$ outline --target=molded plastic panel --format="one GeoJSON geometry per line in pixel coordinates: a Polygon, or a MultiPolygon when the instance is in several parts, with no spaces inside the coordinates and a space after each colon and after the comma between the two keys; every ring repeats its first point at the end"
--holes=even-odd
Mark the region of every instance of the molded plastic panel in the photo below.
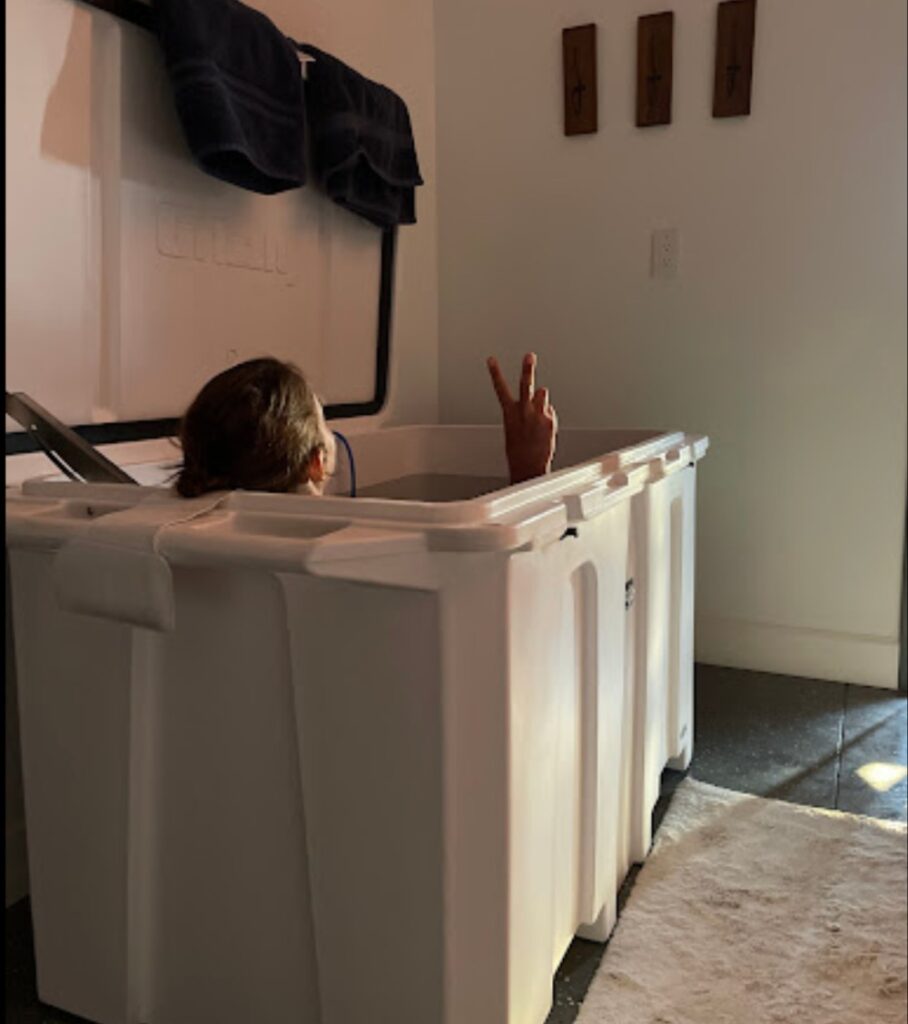
{"type": "Polygon", "coordinates": [[[382,232],[331,203],[310,187],[274,196],[258,196],[206,176],[194,163],[178,121],[158,45],[151,33],[103,13],[59,0],[11,0],[7,7],[8,225],[7,388],[28,392],[68,424],[177,417],[204,381],[232,363],[264,353],[298,362],[327,403],[367,401],[373,397],[382,232]]]}
{"type": "MultiPolygon", "coordinates": [[[[659,776],[666,763],[685,764],[692,750],[693,503],[696,467],[708,441],[682,435],[601,431],[598,455],[531,482],[447,501],[234,492],[184,502],[165,488],[34,480],[6,498],[40,995],[44,1000],[106,1024],[193,1024],[213,1013],[222,1024],[242,1024],[254,1017],[285,1024],[543,1024],[551,1006],[552,976],[575,933],[604,942],[615,925],[617,894],[630,863],[646,857],[659,776]],[[400,1000],[399,968],[408,969],[406,1000],[400,1000]]],[[[491,477],[503,459],[500,427],[392,427],[350,435],[369,486],[410,477],[491,477]]],[[[594,434],[565,432],[567,451],[589,448],[594,434]]]]}

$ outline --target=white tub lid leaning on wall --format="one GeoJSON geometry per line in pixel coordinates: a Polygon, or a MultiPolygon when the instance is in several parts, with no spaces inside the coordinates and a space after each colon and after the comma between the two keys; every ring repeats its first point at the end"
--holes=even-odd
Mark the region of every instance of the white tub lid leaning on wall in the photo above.
{"type": "MultiPolygon", "coordinates": [[[[387,355],[376,347],[389,344],[394,252],[393,236],[343,210],[309,187],[274,196],[255,195],[206,175],[194,164],[179,125],[157,40],[148,30],[115,16],[68,0],[13,0],[8,9],[10,93],[16,95],[7,170],[10,209],[8,244],[15,253],[8,282],[7,388],[28,393],[67,424],[166,422],[180,415],[204,381],[234,363],[264,353],[297,362],[325,404],[370,417],[379,415],[387,386],[387,355]],[[48,281],[54,281],[52,301],[48,301],[48,281]]],[[[260,6],[289,32],[303,28],[294,4],[271,0],[260,6]]]]}

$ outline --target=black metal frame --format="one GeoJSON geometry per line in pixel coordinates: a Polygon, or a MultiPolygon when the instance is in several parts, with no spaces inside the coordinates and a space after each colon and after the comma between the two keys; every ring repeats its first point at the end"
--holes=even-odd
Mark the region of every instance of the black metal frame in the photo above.
{"type": "Polygon", "coordinates": [[[71,479],[89,482],[118,483],[137,483],[131,476],[104,456],[93,447],[26,394],[6,392],[5,415],[12,417],[25,428],[25,436],[34,441],[37,448],[43,451],[55,466],[71,479]]]}
{"type": "MultiPolygon", "coordinates": [[[[394,271],[396,252],[396,228],[386,228],[381,231],[381,257],[375,373],[375,388],[373,397],[365,402],[339,403],[326,406],[324,413],[327,420],[377,415],[386,403],[389,379],[391,323],[393,307],[394,271]]],[[[179,424],[178,418],[156,419],[80,425],[71,428],[78,436],[92,445],[144,440],[177,435],[179,424]]],[[[92,7],[148,30],[154,30],[154,11],[150,6],[137,0],[76,0],[82,4],[92,7]]],[[[6,437],[6,455],[40,451],[42,447],[30,432],[7,432],[6,437]]]]}

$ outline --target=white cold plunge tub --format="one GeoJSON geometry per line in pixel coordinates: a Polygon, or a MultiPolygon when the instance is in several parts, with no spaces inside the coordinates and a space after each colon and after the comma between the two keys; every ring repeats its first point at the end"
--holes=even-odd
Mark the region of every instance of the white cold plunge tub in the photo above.
{"type": "Polygon", "coordinates": [[[145,467],[128,466],[147,486],[75,483],[44,477],[7,491],[7,533],[39,995],[43,1001],[105,1024],[542,1024],[551,1005],[553,973],[575,933],[604,941],[615,922],[617,891],[631,863],[645,858],[661,770],[688,765],[692,748],[693,586],[696,465],[708,440],[675,433],[562,430],[555,473],[508,487],[500,427],[389,427],[351,434],[360,498],[229,492],[187,502],[171,495],[158,448],[123,447],[132,457],[154,451],[145,467]]]}

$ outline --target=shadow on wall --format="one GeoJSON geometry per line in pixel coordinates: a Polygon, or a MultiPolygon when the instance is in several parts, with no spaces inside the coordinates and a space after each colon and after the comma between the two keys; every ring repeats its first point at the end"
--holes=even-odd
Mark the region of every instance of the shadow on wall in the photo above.
{"type": "MultiPolygon", "coordinates": [[[[44,113],[40,146],[43,157],[92,170],[101,184],[129,181],[145,185],[185,204],[215,205],[219,218],[237,222],[250,215],[257,198],[250,193],[217,180],[202,172],[193,160],[176,113],[170,82],[155,38],[148,31],[99,12],[81,9],[75,3],[57,80],[50,91],[44,113]]],[[[294,231],[311,237],[314,227],[319,234],[341,230],[352,240],[373,249],[378,232],[370,225],[322,200],[313,205],[315,190],[310,185],[295,193],[285,212],[294,231]]]]}
{"type": "Polygon", "coordinates": [[[41,155],[73,165],[88,168],[91,163],[91,133],[85,122],[85,112],[89,110],[92,87],[92,58],[93,30],[91,13],[73,5],[73,14],[60,73],[49,95],[41,131],[41,155]],[[80,111],[82,116],[73,116],[80,111]]]}
{"type": "MultiPolygon", "coordinates": [[[[112,167],[124,178],[156,186],[173,174],[175,181],[187,175],[197,179],[200,174],[192,164],[175,112],[167,78],[154,38],[148,32],[100,12],[83,9],[71,2],[73,11],[58,77],[49,93],[43,117],[40,147],[43,157],[94,170],[101,178],[112,167]],[[157,159],[144,159],[151,152],[157,159]]],[[[228,195],[241,199],[244,194],[237,189],[225,189],[228,195]]],[[[209,179],[208,185],[217,189],[224,187],[209,179]]]]}
{"type": "Polygon", "coordinates": [[[49,93],[42,123],[40,147],[42,157],[93,170],[103,179],[113,169],[123,179],[156,187],[204,189],[218,199],[232,201],[237,207],[249,200],[249,194],[204,175],[193,162],[178,119],[166,70],[155,37],[148,31],[101,12],[81,8],[70,0],[73,12],[57,78],[49,93]]]}

